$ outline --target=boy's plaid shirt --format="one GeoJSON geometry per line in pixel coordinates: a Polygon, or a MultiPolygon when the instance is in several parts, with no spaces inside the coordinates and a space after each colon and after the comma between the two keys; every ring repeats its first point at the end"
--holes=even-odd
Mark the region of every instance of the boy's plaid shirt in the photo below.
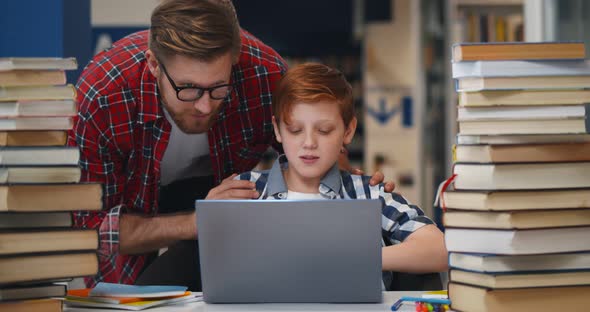
{"type": "MultiPolygon", "coordinates": [[[[383,202],[382,211],[382,234],[385,245],[397,244],[403,241],[413,232],[425,225],[435,223],[417,206],[412,204],[399,194],[392,192],[385,192],[383,183],[372,187],[369,183],[370,176],[353,175],[345,171],[340,171],[336,164],[321,180],[318,192],[326,199],[379,199],[383,202]]],[[[275,162],[270,170],[258,172],[254,171],[242,173],[234,178],[238,180],[248,180],[255,183],[257,191],[261,194],[259,199],[287,199],[288,190],[283,177],[282,170],[288,166],[288,162],[285,156],[281,155],[275,162]]]]}
{"type": "MultiPolygon", "coordinates": [[[[73,130],[69,132],[68,145],[79,147],[83,182],[100,182],[104,184],[104,209],[99,212],[76,212],[74,218],[76,227],[98,229],[100,238],[99,255],[99,274],[86,280],[87,287],[92,287],[99,281],[132,284],[146,265],[146,255],[119,255],[119,217],[121,212],[130,212],[153,216],[158,213],[158,194],[160,178],[160,164],[169,140],[171,126],[165,117],[159,100],[157,83],[147,66],[145,57],[149,32],[142,31],[130,35],[114,44],[112,48],[95,56],[85,69],[76,85],[79,111],[73,130]]],[[[232,174],[252,170],[274,139],[271,120],[271,93],[279,79],[286,70],[286,65],[278,54],[246,31],[242,31],[242,44],[240,60],[232,69],[231,81],[234,85],[233,91],[225,101],[217,121],[208,132],[209,146],[213,171],[217,182],[232,174]]]]}

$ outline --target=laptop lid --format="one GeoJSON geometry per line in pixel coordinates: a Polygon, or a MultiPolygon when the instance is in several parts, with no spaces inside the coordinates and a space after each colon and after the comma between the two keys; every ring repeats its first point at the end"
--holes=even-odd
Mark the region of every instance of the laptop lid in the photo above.
{"type": "Polygon", "coordinates": [[[381,201],[376,200],[226,200],[196,200],[196,206],[200,261],[204,300],[210,303],[248,303],[271,302],[313,303],[326,302],[380,302],[382,297],[381,264],[381,201]]]}

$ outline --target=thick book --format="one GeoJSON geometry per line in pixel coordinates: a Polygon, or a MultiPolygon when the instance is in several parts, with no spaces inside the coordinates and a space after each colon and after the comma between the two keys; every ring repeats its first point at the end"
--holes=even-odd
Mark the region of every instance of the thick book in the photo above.
{"type": "Polygon", "coordinates": [[[584,252],[551,254],[529,255],[510,256],[482,254],[456,253],[452,252],[449,255],[449,266],[453,268],[475,272],[490,273],[515,272],[554,272],[561,271],[590,270],[590,252],[584,252]]]}
{"type": "Polygon", "coordinates": [[[587,119],[590,115],[590,103],[583,105],[561,105],[539,106],[509,106],[487,107],[458,107],[457,121],[493,121],[516,120],[543,120],[566,119],[587,119]]]}
{"type": "Polygon", "coordinates": [[[69,130],[73,128],[73,122],[72,117],[27,117],[25,118],[0,118],[0,131],[20,131],[43,130],[69,130]]]}
{"type": "Polygon", "coordinates": [[[65,146],[67,139],[67,131],[0,131],[0,146],[65,146]]]}
{"type": "Polygon", "coordinates": [[[0,102],[26,100],[56,100],[75,99],[76,92],[73,85],[61,85],[57,86],[30,86],[8,87],[4,87],[0,86],[0,102]]]}
{"type": "Polygon", "coordinates": [[[466,145],[479,145],[483,144],[500,145],[510,145],[533,144],[546,144],[569,143],[586,143],[590,142],[590,135],[584,134],[569,134],[547,135],[542,134],[520,135],[471,135],[457,134],[457,144],[466,145]]]}
{"type": "Polygon", "coordinates": [[[41,184],[46,183],[50,184],[71,183],[79,183],[81,176],[81,169],[77,166],[30,166],[24,167],[0,167],[0,184],[41,184]]]}
{"type": "Polygon", "coordinates": [[[75,211],[81,210],[88,211],[97,211],[102,209],[102,195],[103,197],[102,185],[98,183],[82,183],[80,184],[45,184],[23,185],[0,185],[0,212],[42,212],[75,211]]]}
{"type": "Polygon", "coordinates": [[[459,190],[520,190],[543,189],[586,188],[590,187],[590,162],[571,162],[567,163],[532,163],[520,164],[516,163],[486,164],[480,164],[458,163],[454,165],[454,173],[457,175],[454,181],[455,188],[459,190]]]}
{"type": "Polygon", "coordinates": [[[16,70],[12,71],[0,71],[0,86],[8,87],[15,86],[26,86],[49,85],[61,85],[66,84],[66,75],[64,71],[56,70],[16,70]]]}
{"type": "Polygon", "coordinates": [[[532,311],[561,311],[565,309],[572,311],[586,311],[590,303],[590,286],[551,287],[533,288],[509,289],[490,289],[450,282],[448,290],[452,309],[460,311],[481,312],[509,312],[532,311]]]}
{"type": "Polygon", "coordinates": [[[590,119],[582,118],[576,119],[558,119],[536,120],[487,120],[459,121],[459,130],[462,135],[512,135],[535,134],[586,134],[590,133],[590,119]]]}
{"type": "MultiPolygon", "coordinates": [[[[70,212],[48,212],[26,213],[19,213],[5,212],[0,215],[0,230],[16,230],[47,228],[65,228],[73,226],[73,218],[70,212]]],[[[42,208],[42,205],[36,209],[42,208]]]]}
{"type": "Polygon", "coordinates": [[[0,301],[8,301],[19,300],[36,299],[56,297],[64,297],[66,294],[66,284],[33,284],[35,285],[23,286],[16,286],[4,287],[0,288],[0,301]]]}
{"type": "Polygon", "coordinates": [[[4,302],[0,302],[0,311],[21,312],[62,312],[63,310],[62,300],[58,299],[39,299],[35,300],[9,301],[4,302]]]}
{"type": "Polygon", "coordinates": [[[536,76],[532,77],[468,77],[457,80],[457,92],[472,92],[490,90],[521,90],[525,89],[534,90],[557,90],[570,89],[574,90],[587,88],[590,84],[590,76],[536,76]]]}
{"type": "Polygon", "coordinates": [[[442,200],[447,208],[455,209],[481,211],[504,211],[527,210],[563,209],[582,208],[590,208],[590,189],[586,188],[580,189],[546,190],[534,190],[524,191],[520,190],[510,191],[446,191],[441,194],[442,200]]]}
{"type": "Polygon", "coordinates": [[[590,103],[590,90],[581,89],[579,90],[495,90],[475,92],[460,92],[458,95],[459,105],[463,107],[492,106],[519,106],[542,105],[570,105],[590,103]]]}
{"type": "Polygon", "coordinates": [[[590,271],[561,272],[527,273],[482,273],[451,269],[449,273],[450,281],[464,284],[494,289],[530,288],[535,287],[546,287],[567,286],[590,285],[590,271]]]}
{"type": "Polygon", "coordinates": [[[544,60],[567,59],[585,59],[585,48],[583,42],[506,42],[504,43],[462,43],[454,44],[452,48],[452,58],[453,62],[486,60],[544,60]]]}
{"type": "Polygon", "coordinates": [[[43,100],[21,101],[0,102],[0,118],[25,117],[74,116],[77,114],[76,102],[70,98],[65,100],[43,100]]]}
{"type": "Polygon", "coordinates": [[[590,240],[584,239],[590,235],[590,227],[567,227],[563,228],[534,229],[526,230],[510,230],[449,228],[445,230],[445,241],[448,252],[481,253],[509,255],[516,255],[589,251],[590,249],[590,240]]]}
{"type": "Polygon", "coordinates": [[[44,57],[11,57],[9,58],[0,58],[0,71],[19,70],[75,70],[78,66],[75,58],[66,58],[44,57]]]}
{"type": "Polygon", "coordinates": [[[452,77],[456,79],[470,77],[508,77],[531,76],[579,76],[590,75],[590,61],[586,60],[563,60],[541,61],[532,61],[512,60],[510,61],[475,61],[452,63],[452,77]]]}
{"type": "Polygon", "coordinates": [[[64,146],[62,147],[8,147],[0,148],[0,166],[39,165],[77,165],[79,160],[79,155],[80,155],[78,147],[70,147],[64,146]]]}
{"type": "Polygon", "coordinates": [[[97,274],[98,270],[98,260],[96,252],[82,252],[80,253],[46,254],[13,256],[7,257],[0,257],[0,284],[9,284],[50,281],[61,279],[77,277],[90,276],[97,274]]]}
{"type": "Polygon", "coordinates": [[[455,150],[455,162],[486,163],[510,163],[557,162],[590,161],[590,142],[582,143],[544,144],[508,145],[456,145],[455,150]]]}
{"type": "Polygon", "coordinates": [[[0,232],[0,256],[25,254],[30,253],[59,252],[81,251],[94,250],[98,249],[98,234],[96,229],[51,229],[49,230],[35,229],[33,230],[21,231],[0,232]]]}
{"type": "MultiPolygon", "coordinates": [[[[535,210],[527,211],[511,211],[497,212],[475,211],[447,210],[443,216],[443,223],[446,228],[452,227],[467,228],[504,229],[522,229],[545,228],[559,227],[582,226],[590,226],[590,208],[584,209],[535,210]]],[[[539,199],[531,197],[531,201],[539,199]]]]}

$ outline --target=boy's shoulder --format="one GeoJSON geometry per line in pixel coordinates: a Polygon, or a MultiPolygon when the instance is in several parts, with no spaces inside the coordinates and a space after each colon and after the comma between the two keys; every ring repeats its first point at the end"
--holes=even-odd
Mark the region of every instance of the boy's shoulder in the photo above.
{"type": "Polygon", "coordinates": [[[361,183],[362,185],[366,185],[371,187],[375,187],[379,188],[379,186],[383,186],[383,183],[380,183],[375,186],[370,186],[369,181],[370,183],[371,177],[372,176],[363,175],[353,174],[347,171],[341,170],[341,175],[344,183],[348,180],[352,181],[354,183],[361,183]]]}
{"type": "Polygon", "coordinates": [[[264,170],[262,171],[250,171],[242,173],[233,178],[235,179],[233,180],[245,180],[249,181],[254,182],[256,186],[255,186],[257,191],[262,192],[268,181],[269,171],[270,170],[264,170]]]}
{"type": "Polygon", "coordinates": [[[247,180],[252,182],[256,182],[260,180],[261,179],[267,180],[269,174],[269,170],[265,170],[261,171],[249,171],[238,174],[235,178],[234,176],[234,180],[247,180]]]}
{"type": "Polygon", "coordinates": [[[350,172],[341,170],[341,174],[343,186],[348,194],[350,195],[354,194],[354,197],[362,196],[364,194],[368,198],[378,198],[382,191],[383,183],[380,183],[374,186],[370,185],[371,176],[352,174],[350,172]]]}

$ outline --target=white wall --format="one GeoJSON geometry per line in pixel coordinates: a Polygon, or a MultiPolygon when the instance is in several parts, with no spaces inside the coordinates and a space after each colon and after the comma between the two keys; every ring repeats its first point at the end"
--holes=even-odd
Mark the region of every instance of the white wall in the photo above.
{"type": "Polygon", "coordinates": [[[160,0],[91,0],[91,23],[92,27],[116,27],[120,26],[135,27],[149,26],[151,13],[154,8],[159,4],[160,0]]]}

